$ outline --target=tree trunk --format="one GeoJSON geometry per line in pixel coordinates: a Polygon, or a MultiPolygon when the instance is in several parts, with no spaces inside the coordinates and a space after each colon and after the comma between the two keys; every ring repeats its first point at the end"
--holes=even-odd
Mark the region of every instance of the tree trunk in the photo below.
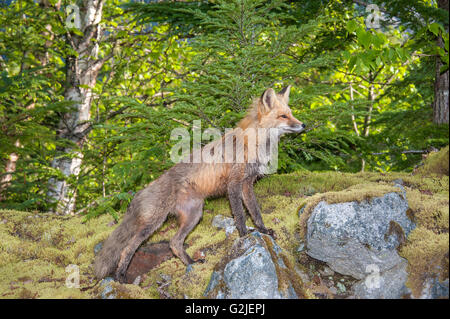
{"type": "Polygon", "coordinates": [[[435,97],[433,105],[433,122],[436,124],[449,124],[449,95],[448,97],[449,89],[449,69],[441,74],[439,71],[441,66],[443,65],[439,57],[437,57],[436,66],[436,78],[434,86],[435,93],[435,97]]]}
{"type": "MultiPolygon", "coordinates": [[[[375,101],[376,96],[375,95],[374,87],[373,83],[370,83],[368,99],[369,101],[369,105],[367,109],[368,114],[365,116],[364,123],[363,135],[364,137],[368,137],[370,132],[370,128],[371,120],[373,109],[373,105],[375,101]]],[[[372,78],[371,81],[373,81],[372,78]]]]}
{"type": "MultiPolygon", "coordinates": [[[[433,104],[433,122],[436,124],[449,124],[449,69],[442,73],[439,71],[444,64],[438,55],[436,58],[436,75],[435,82],[434,86],[435,96],[433,104]]],[[[449,9],[448,0],[438,0],[438,6],[440,9],[447,10],[449,9]]],[[[444,48],[444,44],[442,36],[438,36],[437,43],[441,48],[444,48]]],[[[445,27],[448,33],[448,23],[445,27]]]]}
{"type": "MultiPolygon", "coordinates": [[[[10,154],[5,166],[5,174],[1,177],[0,182],[0,201],[3,200],[2,194],[8,187],[12,178],[14,172],[15,172],[16,168],[16,164],[19,157],[20,156],[16,153],[14,152],[10,154]]],[[[14,144],[16,148],[22,147],[22,146],[19,140],[16,140],[15,144],[14,144]]]]}
{"type": "MultiPolygon", "coordinates": [[[[372,114],[373,110],[373,106],[375,102],[376,97],[374,89],[374,86],[372,82],[375,79],[372,79],[372,75],[370,75],[370,83],[369,91],[368,95],[369,105],[367,109],[368,114],[366,115],[364,119],[363,132],[363,137],[367,138],[369,136],[370,132],[370,127],[372,114]]],[[[366,162],[364,158],[362,156],[361,161],[361,172],[365,171],[366,162]]]]}
{"type": "Polygon", "coordinates": [[[354,96],[353,92],[354,90],[352,84],[350,84],[350,93],[351,107],[352,111],[351,118],[353,124],[354,130],[357,136],[359,137],[360,135],[356,121],[354,113],[354,105],[353,107],[354,96]]]}
{"type": "Polygon", "coordinates": [[[59,214],[73,214],[75,208],[76,190],[74,183],[77,179],[80,171],[83,157],[81,150],[85,141],[89,124],[92,99],[92,89],[95,85],[98,72],[104,61],[97,60],[98,46],[98,41],[100,37],[100,23],[104,0],[84,0],[81,8],[79,8],[82,36],[76,36],[72,34],[67,34],[67,39],[71,46],[79,54],[75,56],[69,56],[66,60],[66,83],[64,97],[66,101],[73,101],[73,111],[63,114],[59,124],[58,133],[58,138],[71,141],[73,145],[57,148],[58,154],[52,162],[52,167],[58,169],[65,178],[61,179],[55,178],[49,179],[49,189],[48,194],[50,202],[55,203],[55,212],[59,214]],[[71,177],[70,183],[67,177],[71,177]]]}

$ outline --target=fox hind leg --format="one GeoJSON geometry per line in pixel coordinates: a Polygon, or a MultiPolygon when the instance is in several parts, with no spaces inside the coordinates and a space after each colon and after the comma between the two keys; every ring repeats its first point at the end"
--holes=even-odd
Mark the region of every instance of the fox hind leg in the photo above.
{"type": "Polygon", "coordinates": [[[120,259],[115,273],[115,279],[122,283],[125,282],[127,269],[132,258],[137,249],[141,244],[144,241],[155,231],[160,227],[165,220],[167,216],[162,215],[155,220],[146,221],[140,224],[143,226],[138,227],[136,232],[134,236],[129,241],[128,245],[123,249],[120,255],[120,259]]]}
{"type": "Polygon", "coordinates": [[[186,265],[194,263],[194,261],[186,252],[183,247],[183,244],[188,234],[191,232],[201,219],[203,211],[203,199],[197,198],[188,198],[187,194],[183,199],[179,200],[176,207],[176,213],[178,220],[180,226],[178,231],[170,241],[170,247],[173,253],[186,265]]]}

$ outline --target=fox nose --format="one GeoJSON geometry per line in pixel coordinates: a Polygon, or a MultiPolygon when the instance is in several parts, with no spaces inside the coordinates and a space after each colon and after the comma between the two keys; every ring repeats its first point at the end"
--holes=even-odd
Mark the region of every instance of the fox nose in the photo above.
{"type": "Polygon", "coordinates": [[[307,127],[306,126],[303,122],[301,125],[301,126],[303,129],[307,127]]]}

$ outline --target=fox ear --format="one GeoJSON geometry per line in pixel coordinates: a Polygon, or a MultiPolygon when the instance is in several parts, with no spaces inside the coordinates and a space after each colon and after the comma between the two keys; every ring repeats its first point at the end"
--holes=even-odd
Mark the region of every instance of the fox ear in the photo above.
{"type": "Polygon", "coordinates": [[[269,88],[263,93],[261,97],[261,101],[264,107],[264,111],[268,112],[269,111],[275,106],[275,102],[277,98],[276,95],[275,91],[271,88],[269,88]]]}
{"type": "Polygon", "coordinates": [[[288,86],[282,89],[279,93],[279,95],[281,95],[286,103],[287,105],[289,102],[289,97],[291,86],[292,85],[288,85],[288,86]]]}

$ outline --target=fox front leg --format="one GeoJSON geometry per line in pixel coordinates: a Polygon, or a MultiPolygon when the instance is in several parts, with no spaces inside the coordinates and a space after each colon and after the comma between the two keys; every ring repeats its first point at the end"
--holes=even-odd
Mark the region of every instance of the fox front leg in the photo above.
{"type": "Polygon", "coordinates": [[[267,234],[275,238],[275,233],[271,228],[266,228],[263,222],[260,208],[257,202],[256,196],[255,196],[253,188],[253,184],[256,178],[249,178],[244,181],[242,191],[242,196],[244,203],[248,210],[254,223],[258,230],[262,233],[267,234]]]}
{"type": "Polygon", "coordinates": [[[242,203],[242,188],[243,186],[241,182],[237,182],[229,185],[228,188],[228,196],[233,216],[234,216],[236,227],[241,237],[245,236],[248,232],[245,223],[245,214],[244,209],[242,203]]]}

